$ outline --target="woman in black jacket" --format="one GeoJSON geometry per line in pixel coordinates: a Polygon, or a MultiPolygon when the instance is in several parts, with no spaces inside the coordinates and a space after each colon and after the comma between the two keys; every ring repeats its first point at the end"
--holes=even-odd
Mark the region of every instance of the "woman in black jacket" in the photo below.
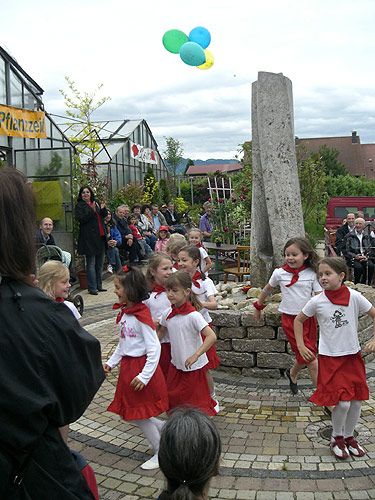
{"type": "Polygon", "coordinates": [[[59,428],[73,422],[83,414],[104,379],[99,342],[81,327],[69,309],[63,304],[53,301],[34,285],[30,276],[35,266],[34,236],[35,206],[32,189],[26,184],[25,178],[17,169],[0,169],[0,322],[1,326],[0,345],[0,498],[15,500],[93,500],[92,494],[59,432],[59,428]]]}
{"type": "Polygon", "coordinates": [[[106,240],[104,226],[104,219],[108,213],[104,202],[100,204],[96,201],[92,189],[88,186],[82,186],[79,192],[75,209],[75,219],[79,222],[78,249],[78,253],[86,256],[86,273],[88,288],[88,292],[93,295],[106,290],[102,288],[102,273],[106,247],[106,240]]]}

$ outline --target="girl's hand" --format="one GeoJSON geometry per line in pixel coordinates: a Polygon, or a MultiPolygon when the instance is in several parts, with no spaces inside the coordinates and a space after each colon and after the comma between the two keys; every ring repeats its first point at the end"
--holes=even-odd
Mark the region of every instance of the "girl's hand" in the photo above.
{"type": "Polygon", "coordinates": [[[369,342],[369,343],[365,345],[364,350],[366,354],[368,354],[372,352],[375,352],[375,339],[369,342]]]}
{"type": "Polygon", "coordinates": [[[261,311],[254,308],[254,312],[253,316],[256,323],[257,322],[260,320],[261,316],[261,311]]]}
{"type": "Polygon", "coordinates": [[[304,361],[308,361],[306,362],[312,361],[315,359],[315,355],[304,345],[303,346],[299,346],[297,345],[299,352],[304,361]]]}
{"type": "Polygon", "coordinates": [[[199,357],[195,352],[193,355],[186,359],[185,364],[185,368],[189,369],[199,358],[199,357]]]}
{"type": "Polygon", "coordinates": [[[111,370],[111,367],[108,365],[104,363],[103,366],[103,368],[105,372],[106,377],[107,377],[111,370]]]}
{"type": "Polygon", "coordinates": [[[160,320],[156,318],[153,318],[153,322],[155,326],[156,329],[158,329],[160,325],[160,320]]]}
{"type": "Polygon", "coordinates": [[[146,386],[136,377],[134,377],[130,384],[134,389],[136,391],[140,391],[146,386]]]}

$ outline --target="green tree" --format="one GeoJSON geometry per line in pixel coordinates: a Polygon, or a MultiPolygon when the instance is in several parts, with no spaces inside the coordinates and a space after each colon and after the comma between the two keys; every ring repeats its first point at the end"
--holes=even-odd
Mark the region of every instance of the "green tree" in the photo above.
{"type": "Polygon", "coordinates": [[[184,172],[184,175],[187,175],[187,171],[190,166],[194,166],[194,162],[193,160],[189,158],[187,161],[184,172]]]}
{"type": "Polygon", "coordinates": [[[340,153],[338,149],[332,148],[328,148],[326,144],[324,144],[320,147],[318,152],[312,152],[311,157],[316,163],[319,162],[324,164],[326,174],[334,176],[345,175],[347,172],[344,164],[337,160],[340,153]]]}
{"type": "Polygon", "coordinates": [[[175,179],[178,168],[182,160],[183,156],[183,144],[178,140],[171,137],[164,137],[166,141],[166,148],[163,152],[163,157],[166,163],[168,168],[172,174],[175,179]]]}
{"type": "Polygon", "coordinates": [[[170,200],[171,197],[167,181],[166,179],[162,178],[159,182],[159,187],[162,201],[163,201],[167,204],[170,200]]]}
{"type": "Polygon", "coordinates": [[[102,83],[91,93],[79,91],[76,87],[75,82],[66,76],[65,79],[68,85],[68,91],[59,90],[64,99],[64,103],[66,106],[66,115],[73,119],[74,122],[70,130],[75,133],[69,138],[74,145],[78,154],[74,156],[73,169],[73,191],[76,196],[80,187],[84,184],[89,184],[97,196],[102,199],[106,198],[108,194],[108,187],[107,180],[99,174],[95,160],[95,154],[101,147],[95,124],[92,120],[92,114],[106,102],[111,98],[107,96],[97,100],[96,93],[102,89],[102,83]]]}

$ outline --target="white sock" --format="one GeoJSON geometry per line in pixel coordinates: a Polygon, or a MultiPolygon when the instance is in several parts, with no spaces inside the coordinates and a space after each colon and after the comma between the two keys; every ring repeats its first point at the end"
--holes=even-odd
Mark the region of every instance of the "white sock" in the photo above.
{"type": "Polygon", "coordinates": [[[155,424],[158,429],[158,430],[160,434],[162,430],[166,422],[167,421],[164,421],[154,417],[151,417],[149,420],[155,424]]]}
{"type": "Polygon", "coordinates": [[[154,450],[156,455],[159,449],[160,435],[158,428],[155,424],[151,419],[139,419],[141,420],[136,420],[130,421],[139,427],[144,435],[150,443],[154,450]]]}
{"type": "Polygon", "coordinates": [[[342,436],[344,431],[343,431],[345,423],[350,406],[350,402],[346,401],[340,401],[333,409],[331,418],[332,422],[332,436],[331,441],[333,441],[335,436],[342,436]]]}
{"type": "Polygon", "coordinates": [[[350,403],[350,407],[345,421],[344,430],[344,436],[345,438],[353,436],[354,430],[359,420],[361,412],[362,401],[352,400],[350,403]]]}

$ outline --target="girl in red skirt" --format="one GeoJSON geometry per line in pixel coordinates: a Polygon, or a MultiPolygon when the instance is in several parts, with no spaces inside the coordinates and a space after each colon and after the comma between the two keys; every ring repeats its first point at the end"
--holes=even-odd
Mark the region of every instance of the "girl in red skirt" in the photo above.
{"type": "MultiPolygon", "coordinates": [[[[172,273],[172,259],[165,252],[155,252],[150,257],[148,263],[148,267],[146,276],[149,281],[152,290],[149,298],[143,302],[145,303],[150,310],[153,321],[158,332],[161,317],[164,310],[170,308],[170,303],[168,299],[165,287],[165,281],[172,273]]],[[[167,332],[161,340],[161,352],[159,364],[166,379],[171,361],[171,353],[169,336],[167,332]]]]}
{"type": "Polygon", "coordinates": [[[179,270],[168,277],[165,284],[168,298],[172,306],[167,310],[163,312],[160,322],[161,327],[159,333],[160,337],[168,331],[170,337],[171,351],[171,364],[168,372],[167,383],[169,401],[171,409],[178,406],[185,405],[192,406],[200,409],[209,415],[214,415],[218,412],[215,410],[216,402],[211,398],[204,367],[208,364],[206,353],[216,340],[215,334],[201,314],[195,310],[201,308],[200,302],[192,291],[192,282],[190,276],[184,271],[179,270]],[[202,334],[205,339],[202,343],[202,334]]]}
{"type": "Polygon", "coordinates": [[[317,374],[318,364],[315,356],[317,352],[317,326],[314,316],[304,325],[304,342],[314,354],[314,358],[307,361],[302,358],[297,347],[294,332],[294,320],[297,315],[311,298],[313,292],[317,293],[322,292],[316,274],[319,257],[307,238],[296,237],[287,241],[284,247],[285,265],[278,269],[274,270],[269,282],[263,289],[257,302],[253,304],[255,309],[254,314],[255,321],[260,321],[261,311],[265,307],[263,303],[271,293],[274,287],[280,286],[282,297],[279,309],[282,314],[282,322],[283,330],[289,342],[296,357],[293,367],[285,372],[289,380],[290,389],[293,394],[297,394],[298,390],[297,379],[298,374],[306,365],[313,384],[317,386],[317,374]]]}
{"type": "MultiPolygon", "coordinates": [[[[200,268],[201,262],[201,256],[200,249],[196,246],[185,246],[179,251],[178,258],[179,269],[186,271],[190,276],[192,280],[192,290],[197,296],[202,306],[200,313],[212,329],[212,321],[208,311],[211,310],[217,310],[218,306],[215,296],[218,293],[212,280],[206,277],[200,268]]],[[[213,377],[209,370],[217,368],[220,364],[220,360],[217,354],[215,344],[207,352],[208,363],[206,367],[206,374],[211,396],[217,402],[217,411],[219,411],[219,406],[216,398],[213,377]]]]}
{"type": "MultiPolygon", "coordinates": [[[[343,283],[347,274],[347,269],[344,259],[337,257],[330,257],[322,260],[319,264],[318,274],[320,283],[324,290],[322,294],[310,300],[295,319],[295,333],[298,348],[303,359],[307,362],[315,357],[315,353],[310,350],[305,344],[303,336],[303,323],[311,317],[316,315],[320,329],[317,389],[309,400],[320,406],[335,405],[332,414],[332,429],[331,448],[333,453],[338,459],[346,459],[350,454],[356,457],[361,457],[366,453],[353,437],[355,427],[360,417],[362,400],[367,400],[369,396],[364,363],[360,351],[360,345],[358,339],[358,316],[365,313],[374,319],[374,332],[375,330],[375,309],[368,300],[355,290],[347,288],[343,283]]],[[[375,351],[375,337],[364,349],[368,352],[375,351]]]]}
{"type": "Polygon", "coordinates": [[[107,410],[120,415],[125,421],[130,421],[138,426],[149,441],[154,450],[154,456],[140,466],[144,469],[149,470],[158,468],[158,453],[161,430],[164,422],[154,417],[168,410],[169,406],[165,379],[161,369],[158,364],[160,356],[160,345],[149,309],[141,302],[149,296],[149,286],[144,274],[138,269],[125,266],[114,277],[115,292],[120,302],[114,305],[113,309],[120,309],[117,319],[120,328],[119,343],[114,353],[103,367],[107,375],[121,361],[120,373],[116,389],[115,398],[107,410]]]}

